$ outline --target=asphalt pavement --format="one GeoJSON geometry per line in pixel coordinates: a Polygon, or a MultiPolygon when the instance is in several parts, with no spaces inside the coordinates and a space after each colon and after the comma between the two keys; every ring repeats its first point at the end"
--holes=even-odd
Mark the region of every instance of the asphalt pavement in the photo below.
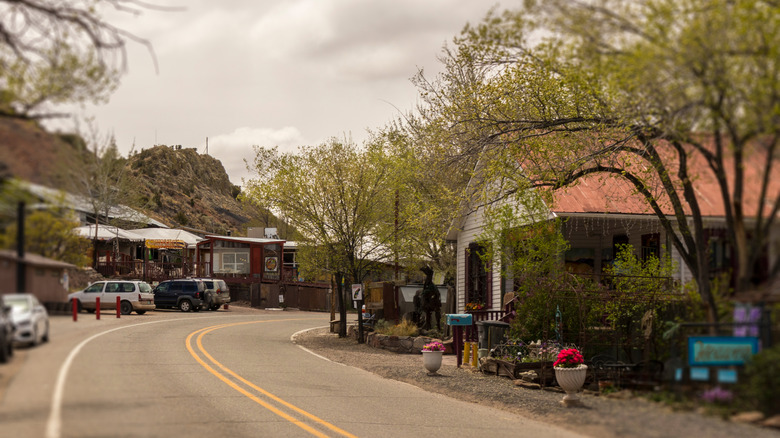
{"type": "Polygon", "coordinates": [[[166,311],[116,317],[104,314],[99,322],[90,314],[81,314],[78,323],[67,317],[52,317],[51,342],[25,351],[0,403],[0,422],[3,436],[25,437],[170,436],[248,437],[253,436],[356,436],[389,437],[431,435],[515,437],[519,431],[537,436],[569,437],[577,434],[502,411],[455,400],[354,368],[328,361],[297,346],[289,340],[295,332],[327,325],[330,316],[322,313],[269,311],[232,307],[228,311],[189,313],[166,311]]]}

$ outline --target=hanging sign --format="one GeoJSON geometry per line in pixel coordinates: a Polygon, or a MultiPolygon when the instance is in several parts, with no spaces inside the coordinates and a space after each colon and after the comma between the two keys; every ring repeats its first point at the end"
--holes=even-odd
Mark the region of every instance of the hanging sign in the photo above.
{"type": "Polygon", "coordinates": [[[265,257],[265,271],[268,272],[276,272],[278,269],[278,257],[265,257]]]}
{"type": "Polygon", "coordinates": [[[146,239],[146,247],[152,249],[184,249],[188,246],[185,241],[174,239],[146,239]]]}
{"type": "Polygon", "coordinates": [[[352,287],[352,300],[355,301],[359,301],[363,300],[363,285],[361,284],[353,284],[352,287]]]}
{"type": "Polygon", "coordinates": [[[729,337],[707,336],[693,336],[688,338],[688,343],[689,365],[694,366],[715,366],[744,365],[746,361],[758,352],[759,346],[758,338],[754,337],[729,337]]]}

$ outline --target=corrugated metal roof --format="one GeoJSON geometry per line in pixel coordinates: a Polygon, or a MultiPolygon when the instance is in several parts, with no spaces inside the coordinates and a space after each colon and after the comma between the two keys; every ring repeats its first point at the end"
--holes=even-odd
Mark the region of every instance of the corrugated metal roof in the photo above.
{"type": "MultiPolygon", "coordinates": [[[[68,263],[44,257],[40,255],[31,253],[25,253],[23,258],[24,262],[31,266],[58,268],[74,268],[77,266],[68,263]]],[[[9,250],[0,250],[0,258],[3,258],[18,261],[19,259],[17,252],[9,250]]]]}
{"type": "MultiPolygon", "coordinates": [[[[88,198],[26,181],[20,180],[14,180],[19,187],[29,192],[40,199],[48,203],[63,206],[78,211],[89,213],[93,212],[93,207],[88,198]]],[[[108,213],[109,219],[120,219],[135,222],[141,224],[148,224],[159,227],[166,228],[169,226],[129,207],[122,205],[117,205],[110,208],[108,213]]]]}
{"type": "MultiPolygon", "coordinates": [[[[105,241],[116,239],[141,242],[145,240],[145,237],[123,229],[112,226],[103,225],[99,225],[97,239],[105,241]]],[[[78,234],[84,237],[91,239],[95,239],[95,225],[89,225],[80,227],[72,229],[78,234]]]]}
{"type": "MultiPolygon", "coordinates": [[[[553,195],[554,202],[550,209],[557,214],[578,213],[654,214],[645,198],[636,191],[633,185],[623,178],[618,176],[591,175],[581,179],[576,185],[555,191],[553,195]]],[[[725,211],[720,185],[714,173],[700,154],[689,155],[689,170],[702,215],[706,217],[725,217],[725,211]]],[[[766,162],[765,158],[760,154],[754,153],[744,157],[744,179],[743,206],[746,217],[755,217],[758,213],[760,190],[766,162]]],[[[659,188],[653,192],[665,214],[674,214],[668,196],[659,188]]],[[[770,180],[767,199],[771,202],[780,194],[780,174],[776,174],[770,180]]],[[[730,189],[733,193],[734,172],[726,172],[730,189]]],[[[678,190],[685,209],[687,215],[691,213],[684,200],[682,191],[678,190]]],[[[677,162],[671,161],[668,165],[669,169],[677,169],[677,162]]],[[[675,183],[679,183],[679,177],[673,172],[672,179],[675,183]]],[[[733,161],[727,158],[726,165],[733,169],[733,161]]],[[[767,205],[763,208],[766,215],[769,211],[771,206],[767,205]]],[[[657,181],[653,181],[651,187],[658,185],[657,181]]]]}
{"type": "Polygon", "coordinates": [[[213,235],[207,235],[206,238],[209,239],[215,239],[231,241],[247,243],[259,243],[263,244],[268,243],[283,243],[286,241],[279,239],[256,238],[242,237],[227,236],[213,235]]]}

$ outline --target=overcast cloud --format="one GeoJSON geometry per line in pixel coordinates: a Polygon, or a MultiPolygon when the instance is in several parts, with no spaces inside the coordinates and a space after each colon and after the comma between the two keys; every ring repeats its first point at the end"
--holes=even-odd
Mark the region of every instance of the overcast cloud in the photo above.
{"type": "MultiPolygon", "coordinates": [[[[153,60],[144,46],[132,44],[128,53],[129,70],[108,104],[88,107],[82,114],[93,115],[101,131],[113,132],[124,154],[134,146],[138,150],[162,144],[196,148],[213,156],[221,160],[234,184],[249,176],[243,160],[253,161],[253,145],[278,147],[284,151],[295,151],[298,146],[319,144],[329,137],[351,135],[358,143],[366,138],[366,130],[379,128],[416,103],[417,92],[409,80],[422,67],[429,75],[440,70],[438,57],[444,44],[451,42],[467,22],[477,23],[496,2],[473,0],[270,0],[182,0],[152,3],[169,6],[186,5],[186,10],[175,12],[148,10],[139,16],[120,15],[111,22],[152,43],[160,69],[156,74],[153,60]]],[[[499,7],[515,7],[522,0],[503,0],[499,7]]]]}

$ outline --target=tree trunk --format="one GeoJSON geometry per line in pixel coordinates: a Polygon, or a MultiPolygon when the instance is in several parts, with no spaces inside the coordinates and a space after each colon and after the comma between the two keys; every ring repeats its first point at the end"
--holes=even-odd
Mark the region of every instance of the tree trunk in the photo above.
{"type": "Polygon", "coordinates": [[[347,315],[345,303],[344,290],[343,284],[344,274],[341,272],[336,272],[335,276],[337,295],[339,310],[340,317],[339,332],[339,338],[345,338],[346,336],[347,315]]]}

